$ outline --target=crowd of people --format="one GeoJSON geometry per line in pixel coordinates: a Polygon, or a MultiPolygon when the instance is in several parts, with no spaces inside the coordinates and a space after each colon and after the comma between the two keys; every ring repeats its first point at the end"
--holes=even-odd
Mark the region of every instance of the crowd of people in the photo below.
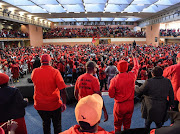
{"type": "MultiPolygon", "coordinates": [[[[152,130],[151,133],[162,133],[161,127],[165,121],[165,116],[168,109],[167,97],[169,96],[169,106],[175,111],[172,115],[174,120],[174,124],[177,122],[179,113],[178,104],[180,100],[179,90],[179,80],[180,56],[179,52],[180,44],[168,44],[164,46],[137,45],[134,43],[132,44],[107,44],[103,45],[101,44],[96,46],[92,45],[79,45],[71,46],[67,45],[59,46],[50,45],[39,47],[6,48],[0,51],[1,58],[0,69],[3,74],[4,79],[0,83],[2,94],[4,94],[4,88],[12,94],[13,89],[7,85],[7,81],[9,81],[8,70],[11,71],[13,79],[18,79],[21,67],[27,66],[28,71],[31,75],[32,80],[35,86],[34,99],[34,106],[42,119],[44,134],[50,134],[50,121],[53,120],[54,132],[56,134],[61,133],[61,114],[66,108],[65,90],[66,86],[64,80],[67,74],[72,74],[72,83],[75,84],[75,97],[78,101],[75,111],[76,119],[79,125],[74,126],[61,134],[80,133],[86,132],[93,133],[103,132],[108,134],[108,132],[98,126],[102,111],[103,109],[106,122],[108,119],[108,114],[104,103],[101,97],[101,90],[108,90],[110,98],[114,98],[115,102],[113,111],[114,117],[114,128],[115,132],[110,133],[121,133],[121,127],[123,124],[123,130],[127,130],[130,129],[132,115],[134,107],[134,93],[136,92],[142,96],[143,96],[142,107],[143,109],[142,116],[145,120],[145,127],[147,131],[150,131],[150,126],[152,122],[156,122],[157,130],[152,130]],[[136,79],[146,80],[146,82],[140,87],[135,86],[136,79]],[[13,72],[17,72],[17,77],[13,77],[16,76],[13,72]],[[17,70],[12,69],[16,66],[17,70]]],[[[28,133],[24,127],[24,115],[23,111],[27,102],[20,96],[18,102],[21,102],[22,114],[13,119],[21,119],[22,132],[28,133]]],[[[172,128],[176,129],[177,134],[179,131],[174,125],[166,131],[170,133],[172,128]]],[[[18,96],[19,92],[15,89],[14,89],[18,96]]],[[[1,120],[1,122],[5,122],[5,120],[1,120]]]]}
{"type": "Polygon", "coordinates": [[[28,38],[29,36],[29,34],[21,31],[20,30],[16,30],[3,28],[3,29],[0,30],[0,38],[28,38]]]}
{"type": "Polygon", "coordinates": [[[179,27],[176,31],[176,29],[160,29],[160,36],[174,36],[175,37],[180,36],[180,30],[179,27]]]}
{"type": "Polygon", "coordinates": [[[118,27],[100,26],[102,27],[98,27],[82,28],[65,28],[57,27],[52,29],[48,31],[43,33],[43,38],[62,38],[66,37],[70,38],[83,37],[146,37],[146,33],[142,31],[134,31],[128,27],[118,27]]]}

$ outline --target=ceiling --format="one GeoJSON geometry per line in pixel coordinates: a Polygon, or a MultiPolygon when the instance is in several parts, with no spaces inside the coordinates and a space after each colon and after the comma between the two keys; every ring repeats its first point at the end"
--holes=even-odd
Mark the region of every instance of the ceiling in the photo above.
{"type": "Polygon", "coordinates": [[[149,17],[180,2],[180,0],[1,0],[4,2],[16,7],[17,8],[32,14],[38,17],[43,17],[41,18],[47,19],[53,22],[58,22],[91,21],[137,21],[141,19],[149,17]]]}

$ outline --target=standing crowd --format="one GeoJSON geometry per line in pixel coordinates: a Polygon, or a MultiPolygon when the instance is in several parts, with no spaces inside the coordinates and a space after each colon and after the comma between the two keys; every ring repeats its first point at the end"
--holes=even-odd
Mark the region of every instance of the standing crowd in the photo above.
{"type": "Polygon", "coordinates": [[[8,86],[9,77],[6,70],[9,69],[14,77],[13,70],[14,63],[19,69],[14,71],[19,74],[20,66],[22,64],[22,71],[26,65],[28,72],[32,72],[31,77],[34,84],[34,106],[43,121],[43,128],[44,134],[50,134],[50,125],[52,119],[55,134],[61,133],[64,134],[80,134],[97,133],[101,134],[118,133],[116,134],[123,133],[130,130],[131,120],[134,109],[134,96],[135,92],[142,97],[142,116],[145,120],[145,130],[153,134],[169,133],[178,134],[180,130],[178,127],[179,115],[180,90],[178,90],[180,87],[180,70],[180,61],[179,44],[175,44],[156,47],[148,45],[139,46],[135,43],[131,44],[122,44],[118,45],[112,44],[101,45],[96,46],[92,45],[83,45],[67,46],[69,45],[57,46],[50,45],[35,48],[31,47],[13,49],[7,48],[0,51],[1,58],[0,89],[2,102],[0,106],[4,108],[1,112],[0,122],[4,123],[11,119],[17,122],[19,127],[16,129],[22,131],[17,134],[26,134],[27,132],[24,119],[25,111],[24,109],[27,104],[27,99],[24,100],[18,89],[14,88],[8,86]],[[72,74],[72,81],[75,85],[74,95],[78,102],[75,109],[75,115],[78,124],[63,132],[61,129],[61,112],[66,111],[66,85],[64,80],[68,74],[72,74]],[[106,131],[98,125],[101,119],[102,109],[104,112],[105,121],[108,121],[108,115],[105,104],[101,96],[101,91],[105,88],[109,93],[109,97],[115,99],[113,112],[114,118],[114,131],[110,132],[106,131]],[[172,126],[164,128],[163,123],[168,119],[167,114],[167,110],[171,110],[170,114],[172,117],[172,126]],[[135,82],[137,79],[146,80],[142,87],[135,86],[135,82]],[[150,130],[150,126],[152,122],[155,122],[157,129],[150,130]],[[13,111],[11,116],[6,116],[9,110],[13,111]],[[123,132],[121,128],[123,125],[123,132]]]}

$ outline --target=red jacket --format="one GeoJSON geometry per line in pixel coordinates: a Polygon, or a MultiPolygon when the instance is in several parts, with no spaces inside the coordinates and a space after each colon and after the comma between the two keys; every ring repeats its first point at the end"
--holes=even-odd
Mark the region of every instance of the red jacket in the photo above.
{"type": "MultiPolygon", "coordinates": [[[[69,129],[65,131],[60,133],[61,134],[92,134],[92,133],[86,132],[79,132],[79,130],[80,126],[78,125],[74,125],[76,126],[73,126],[69,129]]],[[[93,133],[94,134],[114,134],[114,132],[108,132],[104,130],[104,129],[99,126],[98,127],[98,132],[97,133],[93,133]]]]}
{"type": "Polygon", "coordinates": [[[177,100],[177,96],[176,98],[177,94],[176,96],[177,91],[180,86],[180,62],[179,64],[173,65],[166,68],[163,73],[163,76],[166,77],[171,80],[172,86],[173,86],[174,94],[174,99],[177,100]]]}
{"type": "Polygon", "coordinates": [[[129,100],[133,100],[134,98],[134,94],[135,82],[137,78],[139,67],[139,66],[138,62],[136,58],[134,58],[133,61],[134,61],[134,65],[133,69],[129,72],[119,73],[121,74],[119,74],[111,80],[109,91],[109,95],[110,97],[115,99],[115,102],[123,102],[129,100]]]}

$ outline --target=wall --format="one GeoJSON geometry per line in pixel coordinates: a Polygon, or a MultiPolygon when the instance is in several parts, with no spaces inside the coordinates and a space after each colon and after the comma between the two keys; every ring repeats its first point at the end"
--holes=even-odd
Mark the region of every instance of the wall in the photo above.
{"type": "Polygon", "coordinates": [[[160,37],[159,36],[160,24],[156,24],[152,25],[146,26],[146,40],[148,45],[151,44],[155,46],[158,46],[159,44],[159,39],[160,37]],[[155,42],[155,37],[157,37],[157,42],[155,42]]]}
{"type": "Polygon", "coordinates": [[[25,33],[29,33],[29,26],[27,25],[21,25],[21,31],[25,33]]]}
{"type": "MultiPolygon", "coordinates": [[[[43,45],[53,44],[54,45],[62,45],[66,44],[67,46],[67,44],[72,46],[78,44],[91,44],[92,40],[92,38],[66,38],[62,39],[43,39],[43,45]]],[[[125,43],[129,43],[133,44],[131,43],[135,40],[137,44],[142,45],[146,44],[146,38],[101,38],[104,39],[111,39],[111,44],[120,44],[125,43]]]]}
{"type": "Polygon", "coordinates": [[[37,26],[33,25],[29,25],[29,30],[30,44],[32,46],[42,46],[43,44],[43,38],[42,27],[37,26]]]}

